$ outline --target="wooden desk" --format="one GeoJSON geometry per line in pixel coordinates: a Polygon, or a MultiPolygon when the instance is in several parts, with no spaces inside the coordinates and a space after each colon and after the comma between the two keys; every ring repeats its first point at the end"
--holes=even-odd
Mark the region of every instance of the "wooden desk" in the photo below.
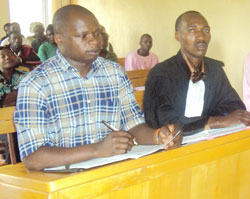
{"type": "Polygon", "coordinates": [[[136,160],[130,160],[85,171],[80,173],[68,174],[59,174],[36,172],[27,172],[21,163],[14,165],[0,167],[0,198],[17,199],[85,199],[89,198],[102,199],[185,199],[246,199],[250,198],[250,130],[240,132],[209,141],[206,141],[183,147],[170,151],[159,152],[136,160]]]}

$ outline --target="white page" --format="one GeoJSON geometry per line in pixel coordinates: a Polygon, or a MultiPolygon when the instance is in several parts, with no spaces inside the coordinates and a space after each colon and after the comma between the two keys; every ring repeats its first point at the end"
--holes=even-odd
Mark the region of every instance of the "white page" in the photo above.
{"type": "Polygon", "coordinates": [[[185,144],[192,143],[204,140],[209,140],[214,138],[217,137],[229,134],[240,131],[246,128],[247,127],[243,124],[237,124],[232,126],[223,128],[219,128],[208,130],[204,130],[193,135],[188,136],[184,136],[183,139],[182,144],[185,144]]]}

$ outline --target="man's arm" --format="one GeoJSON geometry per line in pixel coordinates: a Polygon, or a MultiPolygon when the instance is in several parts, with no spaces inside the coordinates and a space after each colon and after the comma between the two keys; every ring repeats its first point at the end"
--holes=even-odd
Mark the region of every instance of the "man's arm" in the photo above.
{"type": "Polygon", "coordinates": [[[42,146],[32,153],[22,159],[25,166],[28,170],[41,170],[45,168],[59,166],[76,163],[95,158],[106,157],[125,153],[132,148],[133,144],[133,137],[127,132],[120,131],[118,132],[112,132],[108,135],[101,141],[97,143],[75,147],[70,148],[56,147],[42,146]]]}
{"type": "Polygon", "coordinates": [[[246,125],[246,126],[250,126],[250,113],[247,111],[241,110],[237,110],[235,111],[234,111],[225,116],[213,116],[209,117],[209,118],[206,125],[205,124],[205,129],[221,128],[231,126],[233,125],[242,123],[246,125]]]}
{"type": "Polygon", "coordinates": [[[219,68],[221,70],[217,71],[218,76],[219,75],[217,79],[219,80],[216,86],[218,89],[217,93],[214,94],[217,96],[217,104],[213,111],[212,112],[206,125],[205,128],[209,129],[214,128],[220,128],[230,126],[236,124],[242,123],[249,127],[250,123],[250,113],[247,111],[245,111],[245,106],[243,102],[241,100],[237,93],[232,87],[223,69],[219,68]]]}

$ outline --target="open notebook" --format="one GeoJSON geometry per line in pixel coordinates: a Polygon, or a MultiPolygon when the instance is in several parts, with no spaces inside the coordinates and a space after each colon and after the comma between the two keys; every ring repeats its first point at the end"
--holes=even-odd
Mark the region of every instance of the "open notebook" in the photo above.
{"type": "Polygon", "coordinates": [[[214,138],[229,134],[240,131],[246,128],[249,128],[242,124],[239,124],[228,127],[222,128],[211,129],[209,130],[204,130],[188,136],[184,136],[183,139],[182,144],[188,144],[204,140],[210,140],[214,138]]]}
{"type": "MultiPolygon", "coordinates": [[[[127,159],[136,159],[149,154],[153,153],[157,151],[162,150],[165,144],[163,145],[138,145],[133,147],[130,151],[125,154],[116,155],[111,157],[101,158],[97,158],[82,162],[69,165],[50,168],[45,168],[44,171],[49,172],[76,172],[95,167],[108,164],[111,163],[121,161],[127,159]]],[[[182,144],[187,144],[197,142],[203,140],[207,140],[212,139],[216,137],[225,135],[242,130],[246,128],[244,124],[238,124],[240,125],[235,125],[230,127],[208,130],[201,131],[193,135],[188,136],[184,136],[182,144]]]]}

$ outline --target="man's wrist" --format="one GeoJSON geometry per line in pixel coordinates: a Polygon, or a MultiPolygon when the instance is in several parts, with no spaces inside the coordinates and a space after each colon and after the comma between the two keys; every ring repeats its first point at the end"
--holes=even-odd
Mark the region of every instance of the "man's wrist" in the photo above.
{"type": "Polygon", "coordinates": [[[155,130],[154,133],[153,138],[154,136],[153,142],[156,144],[160,144],[160,137],[159,136],[160,128],[159,128],[155,130]]]}

